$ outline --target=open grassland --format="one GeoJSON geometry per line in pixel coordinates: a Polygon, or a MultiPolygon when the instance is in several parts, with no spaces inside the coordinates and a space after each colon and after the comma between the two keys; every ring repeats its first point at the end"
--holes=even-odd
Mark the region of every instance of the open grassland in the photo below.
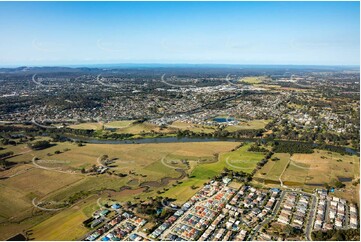
{"type": "Polygon", "coordinates": [[[146,122],[140,123],[136,123],[135,120],[127,120],[125,121],[114,121],[107,123],[101,123],[103,122],[95,123],[82,123],[74,125],[70,125],[69,127],[73,129],[79,129],[100,130],[109,128],[114,129],[115,129],[115,132],[123,134],[124,133],[137,135],[138,134],[151,133],[153,132],[168,133],[176,130],[171,128],[167,129],[167,128],[162,129],[157,125],[150,123],[146,122]]]}
{"type": "MultiPolygon", "coordinates": [[[[359,157],[355,156],[343,155],[337,153],[321,150],[315,150],[315,152],[311,154],[295,154],[291,156],[288,154],[275,153],[271,158],[255,175],[256,180],[258,179],[266,181],[273,181],[278,182],[280,177],[286,186],[295,186],[310,189],[312,189],[318,186],[322,186],[326,183],[332,183],[339,178],[347,178],[354,181],[359,178],[359,172],[360,166],[359,157]],[[271,160],[276,157],[281,160],[273,161],[271,160]],[[281,173],[285,170],[283,174],[281,173]]],[[[351,182],[345,182],[347,183],[352,186],[351,182]]]]}
{"type": "MultiPolygon", "coordinates": [[[[294,154],[291,158],[290,167],[295,167],[294,169],[298,168],[300,173],[306,174],[307,178],[307,183],[320,184],[326,183],[330,183],[333,179],[337,179],[339,177],[345,178],[349,178],[353,179],[359,177],[359,157],[346,155],[341,155],[337,153],[324,151],[320,150],[316,150],[316,152],[312,154],[294,154]]],[[[287,175],[288,168],[285,173],[287,175]]]]}
{"type": "MultiPolygon", "coordinates": [[[[2,180],[0,180],[0,208],[0,216],[10,219],[15,220],[21,219],[22,212],[24,212],[32,207],[32,198],[42,198],[52,193],[75,183],[81,179],[79,176],[61,173],[35,168],[33,169],[29,169],[19,175],[2,180]]],[[[27,165],[24,167],[28,167],[31,165],[27,165]]]]}
{"type": "Polygon", "coordinates": [[[239,124],[235,125],[231,125],[226,127],[226,130],[230,132],[233,132],[238,130],[251,129],[261,129],[265,128],[265,126],[271,121],[269,120],[250,120],[252,121],[243,122],[239,122],[239,124]]]}
{"type": "MultiPolygon", "coordinates": [[[[159,191],[170,190],[174,185],[179,186],[181,192],[184,186],[183,194],[177,193],[183,196],[192,196],[195,191],[186,186],[189,182],[187,177],[183,177],[184,185],[176,182],[181,173],[175,169],[183,169],[188,173],[192,172],[201,162],[215,162],[218,153],[228,152],[239,144],[235,142],[171,143],[151,144],[117,144],[113,145],[103,144],[87,144],[81,147],[69,142],[63,142],[43,150],[33,150],[10,159],[15,162],[20,162],[16,166],[2,173],[0,177],[10,177],[0,180],[0,221],[4,223],[1,229],[12,231],[12,228],[28,229],[30,224],[11,224],[7,221],[19,221],[23,219],[37,221],[36,224],[42,221],[39,216],[32,216],[33,207],[32,203],[33,197],[38,201],[45,201],[64,202],[75,194],[89,191],[93,194],[105,193],[120,201],[135,200],[139,197],[143,199],[149,196],[157,196],[159,191]],[[81,167],[88,169],[94,165],[100,166],[98,158],[103,155],[107,155],[113,162],[109,172],[128,174],[124,177],[107,174],[89,176],[80,172],[81,167]],[[147,192],[143,192],[144,188],[139,188],[140,184],[145,183],[156,184],[166,177],[171,179],[164,184],[150,188],[147,192]],[[33,157],[40,158],[36,163],[46,168],[60,168],[53,170],[47,170],[36,166],[31,162],[33,157]],[[69,174],[60,172],[68,169],[78,172],[69,174]],[[119,191],[123,186],[130,186],[132,190],[119,191]],[[21,163],[25,161],[30,161],[27,165],[21,163]],[[59,154],[54,153],[58,150],[59,154]]],[[[58,240],[64,239],[68,240],[77,239],[78,234],[85,234],[81,222],[95,210],[94,203],[92,207],[79,211],[72,208],[66,208],[50,219],[43,222],[33,229],[33,235],[35,239],[58,240]],[[72,224],[82,226],[72,228],[72,224]]],[[[12,149],[17,153],[27,148],[23,145],[7,147],[8,151],[12,149]]],[[[6,233],[2,239],[6,239],[10,235],[6,233]]],[[[202,180],[196,184],[201,185],[202,180]]],[[[220,171],[224,167],[219,167],[220,171]]]]}

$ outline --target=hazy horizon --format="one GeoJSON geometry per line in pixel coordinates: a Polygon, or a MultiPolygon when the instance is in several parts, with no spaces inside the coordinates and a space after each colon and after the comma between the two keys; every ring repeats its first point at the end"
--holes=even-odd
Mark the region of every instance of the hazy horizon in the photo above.
{"type": "Polygon", "coordinates": [[[359,66],[360,52],[360,7],[359,2],[0,2],[0,23],[2,34],[0,41],[0,66],[51,66],[129,64],[219,64],[252,65],[308,65],[343,66],[348,65],[359,66]]]}

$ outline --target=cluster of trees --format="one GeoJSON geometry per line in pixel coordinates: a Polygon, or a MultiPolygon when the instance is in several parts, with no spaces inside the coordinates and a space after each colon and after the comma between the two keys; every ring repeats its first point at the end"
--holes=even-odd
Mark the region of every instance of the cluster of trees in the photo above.
{"type": "Polygon", "coordinates": [[[39,150],[47,148],[53,145],[48,141],[42,140],[39,141],[37,141],[33,143],[28,143],[28,147],[34,150],[39,150]]]}
{"type": "Polygon", "coordinates": [[[252,145],[248,150],[248,151],[255,152],[268,152],[269,150],[265,148],[260,145],[255,143],[255,144],[252,145]]]}
{"type": "Polygon", "coordinates": [[[0,153],[0,159],[10,156],[14,154],[14,152],[10,151],[6,151],[8,152],[4,152],[0,153]]]}
{"type": "Polygon", "coordinates": [[[11,167],[11,166],[16,164],[17,163],[11,162],[10,162],[4,159],[0,159],[0,170],[5,170],[11,167]]]}
{"type": "Polygon", "coordinates": [[[81,191],[79,192],[78,192],[72,195],[67,199],[66,203],[69,204],[73,204],[78,201],[88,196],[91,192],[89,191],[81,191]]]}
{"type": "Polygon", "coordinates": [[[259,129],[239,130],[234,132],[230,132],[226,130],[222,129],[217,129],[219,130],[216,130],[212,133],[194,132],[190,130],[178,130],[177,132],[177,136],[180,137],[206,137],[227,138],[236,138],[234,139],[241,138],[257,138],[262,136],[264,131],[263,129],[259,129]]]}
{"type": "Polygon", "coordinates": [[[331,230],[322,231],[322,230],[312,232],[312,239],[318,241],[332,240],[337,241],[360,241],[360,230],[358,227],[358,229],[338,230],[335,229],[331,230]]]}
{"type": "Polygon", "coordinates": [[[252,171],[251,175],[253,176],[257,171],[258,170],[259,170],[267,163],[274,153],[271,151],[266,150],[268,151],[268,152],[264,158],[259,162],[257,164],[256,168],[252,171]]]}
{"type": "Polygon", "coordinates": [[[252,175],[242,171],[236,171],[230,170],[226,168],[224,168],[223,172],[219,175],[214,177],[214,180],[218,181],[222,181],[223,177],[226,176],[237,181],[242,182],[248,182],[252,180],[252,175]]]}
{"type": "Polygon", "coordinates": [[[166,208],[163,204],[165,200],[169,200],[171,199],[160,197],[162,196],[158,196],[154,198],[153,197],[148,199],[150,200],[146,202],[142,201],[136,204],[136,208],[137,213],[149,215],[155,222],[160,222],[171,215],[174,211],[166,208]]]}
{"type": "Polygon", "coordinates": [[[313,144],[311,143],[306,143],[294,141],[275,141],[274,144],[275,146],[273,151],[276,153],[288,153],[292,154],[297,153],[313,153],[313,144]]]}

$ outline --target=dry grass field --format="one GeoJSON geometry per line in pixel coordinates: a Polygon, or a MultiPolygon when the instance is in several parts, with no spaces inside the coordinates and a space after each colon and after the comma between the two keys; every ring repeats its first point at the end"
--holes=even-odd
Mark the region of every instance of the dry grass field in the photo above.
{"type": "Polygon", "coordinates": [[[358,156],[341,155],[337,153],[320,150],[315,150],[315,152],[311,154],[294,154],[291,158],[289,154],[276,153],[272,157],[255,175],[256,178],[264,179],[265,181],[269,180],[277,182],[279,180],[281,173],[282,175],[281,179],[286,186],[294,186],[306,188],[322,186],[326,183],[332,183],[339,178],[346,178],[350,179],[349,185],[351,184],[351,180],[353,181],[359,178],[360,162],[358,156]],[[277,157],[281,160],[276,161],[272,161],[273,157],[277,157]],[[282,174],[282,173],[285,168],[285,172],[282,174]]]}
{"type": "MultiPolygon", "coordinates": [[[[339,177],[344,178],[349,178],[353,179],[359,176],[359,165],[360,167],[359,157],[346,155],[343,156],[337,153],[329,152],[320,150],[316,150],[314,154],[294,154],[291,158],[291,160],[289,168],[297,169],[299,174],[306,173],[306,182],[309,183],[319,184],[328,183],[335,179],[339,177]]],[[[292,174],[288,172],[291,169],[287,169],[284,175],[292,176],[292,174]]]]}

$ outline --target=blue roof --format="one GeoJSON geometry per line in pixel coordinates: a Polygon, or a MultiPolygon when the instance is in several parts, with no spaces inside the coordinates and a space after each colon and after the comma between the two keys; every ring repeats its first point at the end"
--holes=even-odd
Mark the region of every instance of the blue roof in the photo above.
{"type": "Polygon", "coordinates": [[[120,205],[116,203],[117,204],[113,204],[112,207],[114,209],[119,209],[121,206],[120,205]]]}
{"type": "Polygon", "coordinates": [[[110,239],[109,238],[105,236],[106,237],[104,237],[100,240],[105,241],[109,241],[110,239]]]}

